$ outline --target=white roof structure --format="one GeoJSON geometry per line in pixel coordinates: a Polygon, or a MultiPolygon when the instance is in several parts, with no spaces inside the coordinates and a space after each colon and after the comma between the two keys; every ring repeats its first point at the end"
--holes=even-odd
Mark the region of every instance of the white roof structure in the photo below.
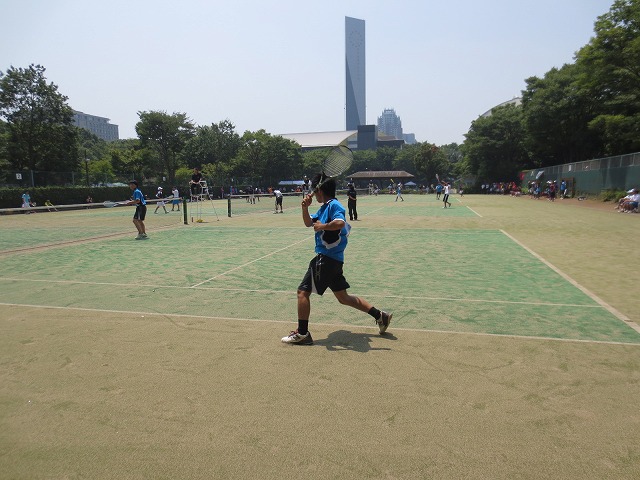
{"type": "Polygon", "coordinates": [[[347,145],[349,139],[358,134],[357,130],[353,130],[349,131],[340,131],[320,132],[302,133],[280,134],[284,138],[294,141],[301,145],[302,148],[314,148],[331,147],[339,145],[347,145]]]}

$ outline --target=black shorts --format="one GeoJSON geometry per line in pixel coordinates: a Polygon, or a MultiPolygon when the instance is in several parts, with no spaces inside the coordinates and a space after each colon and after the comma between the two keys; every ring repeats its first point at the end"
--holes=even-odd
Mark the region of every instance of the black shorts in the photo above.
{"type": "Polygon", "coordinates": [[[145,220],[147,208],[146,205],[137,205],[136,208],[133,218],[134,220],[138,220],[143,221],[145,220]]]}
{"type": "Polygon", "coordinates": [[[343,263],[324,255],[319,254],[310,261],[308,269],[301,283],[298,288],[298,290],[316,293],[322,296],[328,287],[333,291],[342,291],[351,287],[343,275],[343,263]]]}
{"type": "Polygon", "coordinates": [[[276,197],[276,204],[282,206],[283,197],[276,197]]]}

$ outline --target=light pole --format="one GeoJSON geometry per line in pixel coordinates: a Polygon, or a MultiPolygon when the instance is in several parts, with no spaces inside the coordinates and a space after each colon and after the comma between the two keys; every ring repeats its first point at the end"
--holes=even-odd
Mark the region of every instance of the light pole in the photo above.
{"type": "Polygon", "coordinates": [[[86,186],[89,187],[89,173],[88,168],[89,160],[88,158],[86,148],[85,150],[85,166],[86,182],[86,186]]]}

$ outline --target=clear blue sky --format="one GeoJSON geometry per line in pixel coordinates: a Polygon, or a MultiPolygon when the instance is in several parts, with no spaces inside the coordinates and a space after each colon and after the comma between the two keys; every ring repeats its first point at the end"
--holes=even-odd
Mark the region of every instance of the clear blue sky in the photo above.
{"type": "Polygon", "coordinates": [[[199,126],[229,119],[240,133],[262,129],[273,134],[339,130],[345,129],[344,16],[366,20],[367,123],[374,124],[384,108],[394,108],[401,118],[405,133],[415,133],[418,140],[441,144],[463,141],[471,122],[493,106],[519,95],[529,76],[541,76],[550,69],[573,61],[574,53],[592,38],[595,19],[609,10],[614,0],[397,0],[393,2],[373,0],[172,0],[0,0],[0,71],[35,63],[45,66],[48,80],[56,84],[74,109],[109,118],[119,126],[121,138],[134,138],[138,111],[158,110],[185,113],[199,126]]]}

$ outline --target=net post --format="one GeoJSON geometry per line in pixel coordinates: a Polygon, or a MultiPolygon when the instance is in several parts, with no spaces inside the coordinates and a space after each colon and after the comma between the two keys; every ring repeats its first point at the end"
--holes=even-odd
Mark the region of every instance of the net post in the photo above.
{"type": "Polygon", "coordinates": [[[183,217],[184,225],[188,225],[188,220],[187,205],[187,201],[186,196],[185,196],[182,201],[183,201],[183,217]]]}
{"type": "Polygon", "coordinates": [[[228,216],[230,219],[232,215],[231,208],[231,195],[229,194],[227,198],[228,202],[228,206],[227,204],[228,210],[228,216]]]}

